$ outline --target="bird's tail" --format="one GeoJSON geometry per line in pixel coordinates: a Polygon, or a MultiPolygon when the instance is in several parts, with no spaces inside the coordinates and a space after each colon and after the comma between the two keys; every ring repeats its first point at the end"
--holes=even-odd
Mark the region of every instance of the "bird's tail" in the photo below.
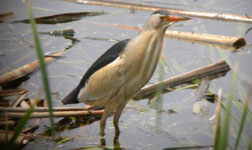
{"type": "Polygon", "coordinates": [[[64,104],[72,104],[79,103],[77,96],[78,97],[79,90],[78,92],[77,88],[76,88],[68,94],[61,102],[64,104]]]}

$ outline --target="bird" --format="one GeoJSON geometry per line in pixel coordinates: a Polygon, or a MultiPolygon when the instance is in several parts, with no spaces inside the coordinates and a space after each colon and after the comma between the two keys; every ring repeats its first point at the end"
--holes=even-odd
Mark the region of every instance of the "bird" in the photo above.
{"type": "Polygon", "coordinates": [[[161,54],[164,35],[167,28],[171,25],[176,22],[189,20],[190,18],[173,15],[167,11],[163,10],[153,11],[148,18],[142,29],[137,36],[131,39],[126,39],[118,42],[111,47],[96,60],[86,72],[75,89],[73,89],[62,101],[63,104],[86,103],[84,104],[95,106],[104,106],[104,112],[100,121],[100,136],[104,138],[105,132],[106,120],[113,112],[114,114],[113,122],[115,130],[115,137],[119,137],[120,132],[119,125],[119,120],[124,108],[128,102],[151,78],[155,70],[161,54]]]}

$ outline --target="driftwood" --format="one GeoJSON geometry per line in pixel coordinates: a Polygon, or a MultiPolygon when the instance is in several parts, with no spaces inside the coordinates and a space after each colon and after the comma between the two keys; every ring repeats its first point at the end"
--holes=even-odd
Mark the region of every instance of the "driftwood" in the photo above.
{"type": "Polygon", "coordinates": [[[229,71],[230,69],[229,65],[224,61],[221,61],[214,64],[209,65],[195,70],[182,74],[163,81],[159,83],[151,84],[153,85],[146,86],[139,91],[133,99],[135,100],[139,100],[151,96],[149,95],[153,95],[155,93],[158,86],[158,85],[162,84],[163,89],[165,89],[173,87],[190,82],[196,79],[204,78],[205,77],[210,76],[229,71]]]}
{"type": "MultiPolygon", "coordinates": [[[[166,30],[165,36],[171,38],[173,38],[181,40],[185,40],[191,42],[195,42],[200,44],[205,43],[216,44],[225,46],[225,48],[230,46],[236,48],[236,49],[246,45],[246,42],[244,38],[240,37],[235,37],[218,35],[208,34],[199,33],[191,32],[186,32],[171,30],[166,30]]],[[[143,28],[138,27],[122,25],[114,24],[108,24],[96,22],[90,22],[90,23],[98,25],[113,27],[125,29],[130,30],[134,30],[138,31],[142,29],[143,28]]]]}
{"type": "MultiPolygon", "coordinates": [[[[67,117],[80,116],[97,115],[102,115],[104,111],[105,110],[95,110],[85,111],[87,110],[83,111],[78,111],[72,110],[74,111],[59,111],[53,112],[53,116],[56,117],[67,117]]],[[[0,117],[4,117],[6,114],[8,117],[9,118],[22,118],[25,114],[27,112],[7,112],[5,111],[0,113],[0,117]]],[[[48,118],[49,116],[49,112],[34,112],[31,114],[31,118],[48,118]]]]}
{"type": "Polygon", "coordinates": [[[100,5],[110,7],[116,7],[129,9],[134,10],[154,11],[162,9],[174,14],[179,14],[191,17],[198,17],[203,18],[220,20],[225,21],[238,21],[243,22],[252,23],[252,21],[251,17],[245,16],[236,15],[232,14],[221,13],[207,12],[191,11],[187,10],[175,9],[165,7],[161,7],[146,5],[134,3],[122,2],[107,0],[64,0],[62,1],[75,2],[86,4],[95,5],[100,5]]]}
{"type": "MultiPolygon", "coordinates": [[[[39,68],[39,62],[40,61],[36,60],[32,62],[16,69],[7,73],[4,74],[0,76],[0,85],[8,82],[13,81],[20,78],[24,77],[33,72],[37,69],[39,68]]],[[[65,53],[65,51],[62,51],[55,53],[49,56],[47,56],[44,58],[46,63],[48,63],[55,59],[56,57],[60,56],[65,53]]]]}

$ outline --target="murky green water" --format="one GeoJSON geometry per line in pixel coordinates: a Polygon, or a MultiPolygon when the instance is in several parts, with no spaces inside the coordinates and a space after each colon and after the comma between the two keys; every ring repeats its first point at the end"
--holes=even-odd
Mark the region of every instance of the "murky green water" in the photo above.
{"type": "MultiPolygon", "coordinates": [[[[111,27],[106,27],[94,24],[91,22],[98,22],[112,24],[118,24],[134,26],[143,26],[146,19],[150,14],[150,12],[140,11],[133,13],[126,9],[72,3],[60,1],[51,1],[47,0],[43,1],[34,0],[32,3],[34,16],[38,17],[72,12],[95,11],[101,11],[108,12],[108,15],[104,15],[84,18],[78,21],[52,25],[37,25],[38,31],[43,32],[67,29],[72,28],[75,32],[75,37],[80,41],[59,59],[47,66],[50,74],[51,87],[53,94],[54,106],[62,106],[60,100],[71,90],[76,86],[83,75],[90,65],[106,50],[118,40],[122,40],[126,38],[132,38],[138,34],[137,32],[128,30],[111,27]],[[110,39],[108,40],[93,40],[85,37],[110,39]]],[[[207,111],[203,114],[193,114],[193,106],[195,102],[194,95],[197,90],[189,89],[170,92],[162,96],[162,113],[158,113],[148,105],[148,100],[139,101],[139,104],[146,108],[142,113],[133,103],[128,105],[120,120],[120,127],[122,132],[119,140],[121,148],[128,149],[162,149],[170,147],[176,147],[198,145],[212,145],[213,141],[214,133],[213,129],[214,121],[209,119],[215,112],[216,104],[207,102],[207,111]],[[171,114],[167,112],[170,108],[177,112],[171,114]]],[[[238,85],[235,90],[235,96],[244,103],[247,94],[249,85],[252,80],[252,71],[251,67],[252,61],[252,31],[245,34],[252,24],[237,22],[228,22],[213,20],[194,18],[190,21],[176,24],[168,29],[183,31],[244,37],[248,45],[240,49],[236,52],[232,52],[228,50],[210,46],[202,45],[166,38],[164,42],[163,54],[166,61],[164,79],[225,59],[231,68],[225,77],[219,78],[211,81],[209,89],[216,94],[219,88],[222,88],[224,96],[228,93],[231,82],[232,70],[235,64],[239,64],[238,80],[238,85]]],[[[28,63],[36,59],[32,36],[29,24],[19,23],[12,24],[11,21],[18,20],[27,19],[28,15],[24,4],[19,1],[0,1],[0,13],[12,11],[15,16],[0,24],[0,75],[13,69],[28,63]]],[[[160,0],[157,2],[152,0],[148,1],[143,0],[134,2],[173,8],[177,8],[202,11],[230,13],[242,15],[246,14],[251,15],[252,0],[240,0],[204,1],[195,0],[179,1],[170,1],[160,0]]],[[[24,149],[55,149],[76,149],[86,147],[94,147],[98,148],[101,144],[99,136],[99,120],[89,125],[56,133],[58,135],[70,137],[75,137],[71,141],[59,145],[55,145],[48,141],[38,140],[29,143],[24,149]]],[[[45,54],[63,50],[72,42],[62,37],[54,37],[49,35],[41,34],[40,36],[45,54]]],[[[42,84],[40,80],[40,73],[36,72],[31,75],[29,80],[22,83],[20,87],[28,89],[30,97],[34,97],[42,88],[42,84]]],[[[114,132],[112,117],[107,120],[106,134],[105,139],[107,148],[112,149],[118,147],[113,144],[114,132]]],[[[245,130],[247,134],[242,137],[241,148],[247,147],[251,131],[251,123],[245,126],[245,130]]],[[[47,119],[43,119],[39,130],[35,133],[42,133],[49,124],[47,119]]],[[[230,132],[230,140],[232,146],[236,135],[237,130],[234,126],[230,132]]],[[[240,111],[234,106],[235,117],[240,120],[240,111]]],[[[153,83],[159,80],[157,72],[149,83],[153,83]]],[[[77,106],[83,106],[82,103],[77,106]]]]}

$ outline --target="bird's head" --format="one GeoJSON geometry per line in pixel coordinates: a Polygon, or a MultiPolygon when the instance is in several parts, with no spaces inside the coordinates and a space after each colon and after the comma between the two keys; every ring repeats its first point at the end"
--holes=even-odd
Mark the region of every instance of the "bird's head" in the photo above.
{"type": "Polygon", "coordinates": [[[173,15],[168,12],[163,10],[158,10],[160,11],[156,11],[151,14],[147,21],[145,25],[145,27],[149,28],[160,29],[165,29],[170,25],[176,22],[190,20],[190,18],[185,17],[181,17],[173,15]]]}

